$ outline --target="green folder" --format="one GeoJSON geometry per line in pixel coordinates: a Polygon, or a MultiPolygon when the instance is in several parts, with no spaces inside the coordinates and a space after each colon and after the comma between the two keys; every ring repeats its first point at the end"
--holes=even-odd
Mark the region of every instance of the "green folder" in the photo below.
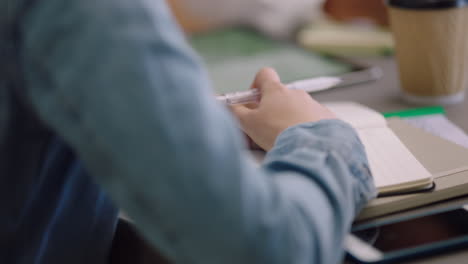
{"type": "Polygon", "coordinates": [[[303,49],[292,43],[276,41],[245,28],[234,28],[210,33],[193,36],[190,41],[195,50],[201,55],[207,67],[212,80],[214,88],[217,93],[225,93],[245,90],[249,88],[257,71],[261,68],[266,66],[275,68],[278,72],[283,82],[286,83],[298,80],[303,79],[326,75],[338,75],[352,71],[353,65],[314,53],[303,49]]]}

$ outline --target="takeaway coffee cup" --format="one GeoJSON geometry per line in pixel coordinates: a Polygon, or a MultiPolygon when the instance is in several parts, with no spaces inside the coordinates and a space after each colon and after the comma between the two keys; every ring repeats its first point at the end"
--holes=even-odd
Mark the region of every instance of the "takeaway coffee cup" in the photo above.
{"type": "Polygon", "coordinates": [[[394,34],[396,53],[400,76],[403,98],[411,103],[424,104],[454,104],[463,101],[468,82],[468,0],[388,0],[391,27],[394,34]]]}

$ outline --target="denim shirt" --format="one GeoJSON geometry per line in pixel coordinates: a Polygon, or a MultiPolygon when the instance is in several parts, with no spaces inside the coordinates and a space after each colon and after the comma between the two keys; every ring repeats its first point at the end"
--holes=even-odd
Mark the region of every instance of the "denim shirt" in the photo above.
{"type": "Polygon", "coordinates": [[[45,123],[41,120],[32,106],[26,92],[25,78],[20,61],[23,33],[19,29],[21,18],[30,9],[26,7],[34,1],[8,0],[0,2],[0,263],[11,264],[100,263],[107,263],[109,253],[115,229],[118,211],[104,191],[87,172],[73,150],[45,123]]]}
{"type": "MultiPolygon", "coordinates": [[[[355,215],[376,194],[364,150],[354,130],[341,120],[327,120],[293,126],[282,133],[260,167],[245,152],[245,144],[235,121],[225,108],[214,100],[207,75],[185,40],[163,0],[129,0],[28,1],[15,16],[14,53],[15,73],[1,76],[19,85],[1,86],[1,93],[10,93],[16,87],[18,100],[2,99],[2,104],[21,105],[33,121],[23,120],[40,126],[45,132],[37,137],[46,141],[46,148],[34,155],[40,169],[8,179],[10,186],[0,185],[0,193],[13,196],[11,185],[24,183],[31,187],[26,196],[36,193],[38,201],[31,206],[26,199],[8,201],[29,216],[15,232],[24,234],[33,229],[40,242],[54,236],[54,243],[33,243],[24,236],[19,237],[16,245],[39,256],[45,251],[49,252],[46,258],[35,258],[33,263],[79,263],[80,253],[108,247],[112,237],[105,227],[115,225],[114,212],[91,182],[95,180],[132,219],[145,237],[174,263],[337,263],[341,261],[343,240],[355,215]],[[41,201],[40,188],[69,195],[56,195],[41,201]],[[51,174],[68,179],[70,184],[45,179],[51,174]],[[68,166],[52,173],[50,163],[58,166],[64,163],[68,166]],[[57,150],[65,151],[72,161],[67,164],[57,150]],[[73,180],[78,174],[86,184],[76,184],[73,180]],[[46,175],[41,185],[35,177],[46,175]],[[54,226],[50,234],[43,226],[54,226]],[[40,218],[45,214],[53,214],[53,218],[40,218]],[[84,180],[88,172],[94,178],[84,180]],[[43,219],[38,224],[33,219],[43,219]]],[[[20,257],[21,251],[5,252],[0,246],[0,258],[8,256],[17,263],[32,263],[20,257]]],[[[12,130],[10,123],[0,123],[1,135],[12,130]]],[[[1,142],[3,154],[15,147],[1,142]]],[[[0,237],[0,245],[8,244],[8,238],[0,237]]],[[[0,232],[8,232],[8,226],[1,224],[0,232]]],[[[1,178],[9,177],[1,170],[1,178]]]]}

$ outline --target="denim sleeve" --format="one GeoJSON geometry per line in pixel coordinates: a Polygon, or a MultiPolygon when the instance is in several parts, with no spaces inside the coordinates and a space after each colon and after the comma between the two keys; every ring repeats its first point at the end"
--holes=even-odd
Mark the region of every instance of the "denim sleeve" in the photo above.
{"type": "Polygon", "coordinates": [[[163,0],[85,0],[75,1],[47,0],[31,5],[22,22],[22,62],[29,99],[41,118],[75,150],[90,172],[135,222],[146,238],[176,263],[338,263],[342,256],[339,248],[355,214],[375,193],[363,147],[352,128],[337,119],[295,126],[283,132],[260,168],[245,154],[244,143],[235,122],[226,109],[215,101],[206,75],[172,18],[163,0]]]}

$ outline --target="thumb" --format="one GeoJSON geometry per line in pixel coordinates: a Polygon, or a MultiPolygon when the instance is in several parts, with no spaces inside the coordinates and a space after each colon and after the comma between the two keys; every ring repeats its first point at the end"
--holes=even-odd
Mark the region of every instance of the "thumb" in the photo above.
{"type": "Polygon", "coordinates": [[[266,67],[260,70],[256,75],[254,81],[252,85],[253,88],[257,88],[261,89],[266,84],[264,83],[275,82],[281,83],[280,78],[276,71],[272,68],[266,67]]]}
{"type": "Polygon", "coordinates": [[[265,98],[264,97],[274,93],[279,90],[284,89],[284,85],[282,84],[280,79],[277,73],[274,69],[270,68],[262,68],[256,76],[253,86],[261,91],[261,98],[265,98]]]}

